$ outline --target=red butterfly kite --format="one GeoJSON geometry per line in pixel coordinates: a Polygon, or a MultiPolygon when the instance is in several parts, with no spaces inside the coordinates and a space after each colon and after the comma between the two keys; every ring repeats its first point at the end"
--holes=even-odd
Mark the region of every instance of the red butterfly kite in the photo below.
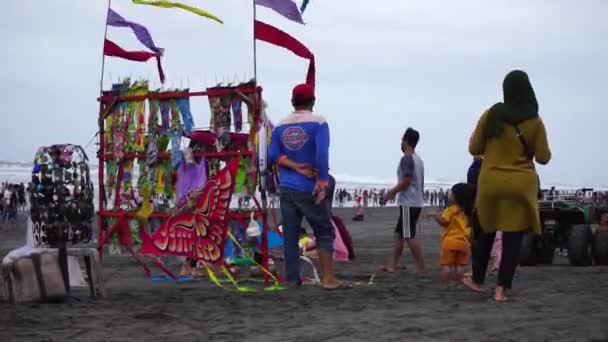
{"type": "Polygon", "coordinates": [[[184,256],[210,264],[221,265],[223,261],[224,247],[227,235],[227,220],[231,197],[234,187],[239,159],[235,158],[223,169],[218,174],[211,178],[201,190],[190,192],[188,196],[188,201],[166,220],[158,231],[150,237],[145,237],[143,245],[139,252],[145,254],[184,256]]]}

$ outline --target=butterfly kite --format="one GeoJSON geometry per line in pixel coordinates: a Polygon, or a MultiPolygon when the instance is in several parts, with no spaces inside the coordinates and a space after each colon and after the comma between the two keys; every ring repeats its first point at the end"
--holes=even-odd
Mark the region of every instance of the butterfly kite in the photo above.
{"type": "Polygon", "coordinates": [[[223,257],[224,247],[227,237],[227,220],[232,192],[234,188],[236,173],[238,166],[238,159],[233,159],[226,167],[208,181],[206,185],[198,191],[189,192],[188,201],[166,220],[161,227],[151,236],[145,237],[140,253],[146,254],[184,256],[213,265],[220,265],[224,263],[223,257]]]}

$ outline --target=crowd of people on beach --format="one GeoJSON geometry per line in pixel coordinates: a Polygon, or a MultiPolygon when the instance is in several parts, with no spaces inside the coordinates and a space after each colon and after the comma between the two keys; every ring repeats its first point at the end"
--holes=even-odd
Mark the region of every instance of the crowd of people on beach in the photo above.
{"type": "Polygon", "coordinates": [[[27,189],[23,183],[17,184],[11,184],[7,182],[4,182],[0,191],[0,223],[5,224],[15,222],[17,219],[19,212],[27,210],[27,201],[26,197],[27,189]]]}

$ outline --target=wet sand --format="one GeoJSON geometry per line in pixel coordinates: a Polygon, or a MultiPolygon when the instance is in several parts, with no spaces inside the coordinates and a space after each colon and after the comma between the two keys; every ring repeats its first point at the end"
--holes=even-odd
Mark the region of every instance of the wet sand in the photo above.
{"type": "MultiPolygon", "coordinates": [[[[212,285],[208,279],[182,284],[154,282],[146,278],[137,264],[128,256],[109,256],[104,259],[103,266],[109,298],[101,300],[89,300],[87,290],[79,289],[74,293],[83,300],[75,304],[34,304],[18,306],[0,303],[0,341],[251,341],[581,341],[608,341],[608,267],[572,268],[563,257],[556,257],[557,265],[519,269],[514,284],[513,303],[497,304],[490,301],[490,293],[476,294],[455,288],[443,291],[438,284],[438,242],[440,229],[428,220],[422,221],[420,234],[429,271],[423,275],[414,274],[412,259],[407,253],[402,262],[409,268],[394,274],[383,274],[378,271],[390,251],[396,214],[395,208],[369,210],[365,223],[351,223],[352,209],[336,209],[336,213],[344,219],[353,235],[357,257],[353,262],[338,264],[337,269],[341,277],[362,283],[351,290],[328,292],[311,285],[299,289],[277,292],[236,293],[224,291],[212,285]],[[373,285],[366,284],[373,273],[377,275],[373,285]]],[[[24,242],[24,224],[17,228],[0,230],[0,255],[24,242]]],[[[489,276],[486,288],[490,291],[496,277],[489,276]]]]}

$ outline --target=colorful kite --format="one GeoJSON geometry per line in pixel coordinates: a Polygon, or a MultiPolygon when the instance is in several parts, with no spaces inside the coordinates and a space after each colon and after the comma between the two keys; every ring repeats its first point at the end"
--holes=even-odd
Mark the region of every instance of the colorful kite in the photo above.
{"type": "Polygon", "coordinates": [[[275,27],[257,20],[256,19],[254,26],[254,31],[255,39],[267,42],[274,45],[280,46],[289,50],[299,56],[310,60],[307,76],[307,83],[315,87],[315,61],[314,54],[304,45],[295,38],[275,27]]]}
{"type": "Polygon", "coordinates": [[[132,0],[135,4],[156,6],[163,8],[179,8],[209,19],[214,20],[222,24],[224,23],[220,18],[204,10],[181,3],[162,0],[132,0]]]}

